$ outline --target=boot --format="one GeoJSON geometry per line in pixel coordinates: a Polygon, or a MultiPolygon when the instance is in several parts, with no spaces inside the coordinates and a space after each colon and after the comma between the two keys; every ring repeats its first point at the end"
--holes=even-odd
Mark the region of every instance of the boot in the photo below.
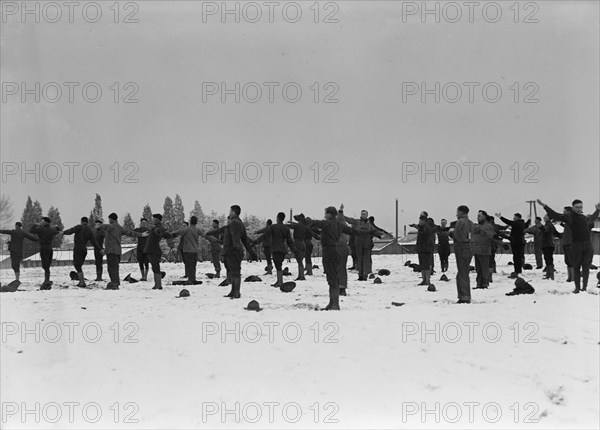
{"type": "Polygon", "coordinates": [[[154,281],[154,287],[151,289],[161,290],[163,289],[162,284],[162,277],[160,272],[158,273],[153,273],[154,281]]]}
{"type": "Polygon", "coordinates": [[[428,271],[422,271],[422,282],[417,285],[419,286],[423,286],[428,285],[427,281],[426,280],[426,272],[428,271]]]}
{"type": "Polygon", "coordinates": [[[339,289],[339,295],[342,296],[347,296],[346,289],[346,287],[342,286],[340,286],[339,289]]]}
{"type": "Polygon", "coordinates": [[[583,291],[587,291],[587,288],[589,276],[589,272],[585,271],[584,271],[582,275],[582,286],[581,290],[583,291]]]}
{"type": "Polygon", "coordinates": [[[313,276],[312,267],[312,263],[307,263],[306,268],[306,275],[311,276],[313,276]]]}
{"type": "Polygon", "coordinates": [[[15,281],[20,282],[20,272],[15,272],[15,281]]]}
{"type": "Polygon", "coordinates": [[[77,287],[82,288],[87,288],[84,277],[83,272],[77,272],[77,274],[79,282],[77,285],[77,287]]]}
{"type": "Polygon", "coordinates": [[[272,275],[272,269],[273,269],[272,265],[267,265],[265,275],[272,275]]]}
{"type": "Polygon", "coordinates": [[[573,269],[572,267],[568,267],[568,277],[566,281],[567,282],[572,282],[573,280],[573,269]]]}
{"type": "Polygon", "coordinates": [[[271,285],[274,287],[280,287],[283,283],[283,272],[280,270],[279,269],[276,273],[277,279],[275,283],[271,285]]]}
{"type": "Polygon", "coordinates": [[[493,269],[491,268],[490,267],[489,272],[488,279],[489,283],[493,283],[493,269]]]}
{"type": "Polygon", "coordinates": [[[547,266],[547,279],[554,280],[554,266],[547,266]]]}
{"type": "Polygon", "coordinates": [[[304,274],[304,267],[302,261],[299,261],[298,264],[298,277],[294,280],[297,281],[306,280],[304,274]]]}
{"type": "Polygon", "coordinates": [[[96,270],[97,276],[95,280],[96,281],[103,281],[102,276],[102,268],[97,268],[96,270]]]}
{"type": "Polygon", "coordinates": [[[240,294],[241,286],[241,277],[236,277],[232,279],[233,290],[233,294],[232,299],[237,299],[241,298],[241,292],[240,294]]]}
{"type": "Polygon", "coordinates": [[[339,299],[339,286],[335,285],[337,286],[331,287],[330,288],[330,294],[331,306],[329,310],[340,310],[339,299]]]}
{"type": "Polygon", "coordinates": [[[230,292],[226,295],[223,297],[230,298],[234,298],[235,290],[235,278],[230,277],[229,273],[228,273],[226,281],[227,281],[227,284],[225,285],[231,285],[231,289],[230,292]]]}
{"type": "Polygon", "coordinates": [[[218,278],[216,279],[220,278],[220,270],[217,270],[216,273],[215,278],[218,278]]]}
{"type": "Polygon", "coordinates": [[[141,276],[142,274],[140,281],[147,281],[148,270],[147,268],[143,268],[142,270],[141,268],[141,276]]]}
{"type": "Polygon", "coordinates": [[[44,278],[44,284],[49,283],[50,281],[50,273],[45,273],[44,278]]]}

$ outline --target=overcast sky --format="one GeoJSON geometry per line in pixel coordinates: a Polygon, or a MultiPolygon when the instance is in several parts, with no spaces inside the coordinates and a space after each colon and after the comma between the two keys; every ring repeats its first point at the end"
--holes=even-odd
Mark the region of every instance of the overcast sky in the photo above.
{"type": "MultiPolygon", "coordinates": [[[[496,23],[486,22],[479,7],[471,24],[463,2],[463,18],[456,23],[408,14],[406,3],[385,1],[340,1],[320,11],[319,22],[330,12],[337,23],[314,22],[313,2],[301,2],[302,19],[296,23],[286,22],[278,6],[271,24],[266,17],[255,23],[203,14],[203,2],[139,1],[134,23],[115,23],[110,1],[102,4],[102,20],[89,24],[76,9],[73,24],[65,17],[57,23],[46,22],[54,16],[49,9],[38,24],[4,9],[1,36],[2,105],[1,124],[2,193],[10,196],[18,219],[28,195],[40,201],[45,212],[50,205],[58,206],[67,227],[93,208],[95,192],[102,195],[105,215],[113,211],[138,218],[146,201],[155,212],[161,211],[165,196],[181,195],[187,213],[197,198],[205,211],[226,212],[230,204],[241,204],[243,212],[272,218],[282,209],[321,218],[324,206],[345,204],[347,213],[356,215],[367,208],[383,228],[394,229],[394,199],[400,198],[400,225],[415,222],[420,210],[427,210],[436,221],[444,217],[453,219],[458,204],[505,214],[529,211],[525,201],[539,197],[558,209],[578,197],[589,213],[600,199],[599,88],[599,2],[539,1],[530,10],[521,9],[517,24],[510,2],[502,2],[502,18],[496,23]],[[236,103],[232,94],[222,103],[220,93],[203,99],[203,82],[225,82],[229,88],[255,81],[264,88],[261,100],[236,103]],[[31,94],[23,103],[12,82],[32,88],[36,84],[78,82],[74,102],[69,104],[66,85],[59,101],[51,104],[52,86],[37,104],[31,94]],[[227,164],[232,170],[236,162],[249,167],[245,172],[254,177],[253,162],[262,166],[263,179],[253,183],[212,175],[203,180],[206,163],[227,164]],[[432,93],[422,102],[420,93],[402,98],[407,82],[425,83],[431,89],[452,82],[460,84],[464,94],[455,104],[445,100],[456,96],[455,87],[448,86],[437,104],[432,93]],[[46,167],[47,177],[55,177],[51,163],[62,165],[62,178],[56,183],[8,174],[17,166],[33,169],[35,161],[46,167]],[[94,81],[104,90],[98,103],[86,102],[81,96],[81,86],[94,81]],[[94,161],[104,169],[98,183],[84,180],[81,166],[94,161]],[[303,176],[296,184],[284,179],[281,165],[298,162],[303,176]],[[282,97],[282,86],[291,82],[302,88],[302,99],[293,104],[282,97]],[[431,173],[422,180],[420,174],[402,175],[423,162],[431,170],[440,162],[440,183],[431,173]],[[495,97],[494,87],[503,89],[498,102],[485,101],[481,87],[490,82],[489,98],[495,97]],[[125,183],[126,162],[136,162],[135,183],[125,183]],[[122,88],[128,81],[137,84],[136,103],[121,103],[134,87],[122,88]],[[489,162],[488,178],[496,176],[495,165],[503,170],[496,183],[484,179],[481,167],[489,162]],[[276,82],[273,102],[269,104],[265,82],[276,82]],[[75,181],[69,184],[67,162],[74,162],[75,181]],[[266,163],[275,163],[273,183],[269,183],[266,163]],[[120,83],[119,103],[115,103],[111,84],[120,83]],[[454,162],[462,167],[463,178],[451,184],[456,173],[454,162]],[[477,82],[470,104],[466,82],[477,82]],[[116,184],[111,166],[118,162],[121,175],[116,184]],[[469,183],[467,162],[473,162],[473,183],[469,183]],[[311,87],[316,81],[320,87],[318,103],[311,87]],[[338,183],[324,183],[328,172],[338,183]],[[319,163],[320,175],[315,184],[315,163],[319,163]],[[339,103],[323,103],[328,94],[339,103]],[[528,15],[538,23],[522,23],[528,15]]],[[[120,21],[133,10],[120,10],[120,21]]],[[[293,19],[294,9],[288,9],[288,20],[293,19]]],[[[253,88],[248,87],[247,97],[254,97],[253,88]]],[[[252,19],[254,12],[248,8],[246,18],[252,19]]],[[[263,15],[269,10],[261,1],[263,15]]]]}

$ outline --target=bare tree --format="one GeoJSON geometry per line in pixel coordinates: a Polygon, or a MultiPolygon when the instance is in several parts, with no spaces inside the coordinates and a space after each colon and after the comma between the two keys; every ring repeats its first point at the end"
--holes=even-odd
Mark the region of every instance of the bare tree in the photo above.
{"type": "Polygon", "coordinates": [[[9,228],[9,226],[12,222],[13,218],[13,211],[12,204],[8,195],[0,195],[0,225],[6,228],[9,228]]]}

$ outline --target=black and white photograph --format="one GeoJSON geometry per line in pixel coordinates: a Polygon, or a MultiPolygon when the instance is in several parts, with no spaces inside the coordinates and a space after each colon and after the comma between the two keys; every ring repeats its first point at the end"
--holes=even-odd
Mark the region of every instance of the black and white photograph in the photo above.
{"type": "Polygon", "coordinates": [[[0,429],[599,429],[600,425],[600,4],[597,0],[255,0],[0,0],[0,429]]]}

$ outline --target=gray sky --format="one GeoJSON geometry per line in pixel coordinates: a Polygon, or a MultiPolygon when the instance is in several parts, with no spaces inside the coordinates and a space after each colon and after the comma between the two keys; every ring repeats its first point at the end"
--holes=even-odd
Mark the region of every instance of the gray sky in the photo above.
{"type": "MultiPolygon", "coordinates": [[[[160,212],[166,195],[181,194],[187,212],[198,198],[205,211],[225,212],[231,203],[241,204],[243,212],[271,218],[281,209],[321,217],[324,206],[345,204],[347,213],[357,215],[365,207],[385,229],[394,229],[394,198],[400,198],[401,225],[414,222],[420,210],[428,210],[433,219],[452,218],[458,204],[508,215],[529,210],[525,201],[539,197],[558,209],[576,197],[582,199],[588,213],[600,198],[599,97],[599,2],[538,1],[537,23],[515,23],[511,2],[501,2],[503,15],[497,23],[487,23],[476,8],[472,24],[466,16],[456,24],[402,13],[403,1],[338,1],[337,23],[313,23],[312,2],[299,2],[303,15],[298,23],[287,23],[276,8],[273,22],[222,22],[219,15],[202,17],[202,2],[140,1],[135,23],[114,23],[110,3],[102,3],[103,18],[95,24],[86,22],[76,9],[73,22],[22,22],[20,15],[3,15],[1,65],[4,98],[1,107],[1,156],[4,172],[23,163],[32,170],[34,164],[76,162],[74,183],[67,181],[68,168],[62,165],[63,178],[56,183],[13,174],[2,178],[2,192],[12,199],[16,217],[20,217],[27,195],[40,201],[45,212],[51,204],[60,208],[65,226],[73,224],[93,207],[95,193],[101,193],[105,212],[130,213],[138,219],[146,202],[160,212]],[[303,177],[295,184],[285,180],[277,167],[273,184],[267,181],[268,168],[264,164],[262,181],[235,183],[232,174],[223,183],[217,175],[202,181],[203,163],[225,163],[232,169],[235,163],[299,163],[303,177]],[[218,94],[202,100],[203,82],[249,83],[279,82],[273,103],[268,103],[266,89],[258,103],[234,103],[231,95],[223,104],[218,94]],[[56,104],[6,93],[9,82],[44,85],[49,82],[79,82],[73,104],[68,102],[66,88],[56,104]],[[403,82],[425,83],[430,88],[456,81],[464,92],[457,103],[412,95],[403,103],[403,82]],[[447,177],[455,177],[452,162],[462,167],[463,178],[454,184],[429,174],[423,182],[418,174],[402,178],[408,162],[434,169],[436,161],[447,177]],[[136,82],[138,103],[114,103],[111,84],[136,82]],[[103,91],[101,101],[92,104],[81,98],[81,85],[96,81],[103,91]],[[311,84],[320,83],[320,99],[330,92],[328,81],[338,86],[337,103],[314,103],[311,84]],[[282,99],[281,86],[295,81],[303,90],[301,101],[293,104],[282,99]],[[83,179],[81,165],[96,161],[104,170],[97,184],[83,179]],[[502,88],[502,97],[494,104],[483,99],[481,88],[488,82],[502,88]],[[502,167],[502,175],[496,183],[484,180],[481,167],[487,163],[502,167]],[[125,162],[137,163],[136,183],[124,183],[125,162]],[[337,163],[336,183],[324,183],[326,162],[337,163]],[[470,104],[464,82],[480,83],[470,104]],[[121,176],[116,184],[110,166],[120,162],[121,176]],[[523,103],[524,98],[537,88],[538,103],[523,103]],[[475,162],[473,183],[469,183],[466,162],[475,162]],[[320,162],[321,175],[315,184],[313,163],[320,162]],[[520,87],[518,103],[514,99],[514,82],[520,87]],[[524,183],[529,173],[538,183],[524,183]],[[515,166],[521,174],[515,184],[515,166]]],[[[520,22],[533,10],[520,10],[520,22]]],[[[130,91],[121,89],[120,100],[130,91]]],[[[448,98],[456,94],[449,86],[448,98]]],[[[121,10],[120,20],[130,11],[121,10]]],[[[49,177],[55,171],[47,164],[49,177]]]]}

